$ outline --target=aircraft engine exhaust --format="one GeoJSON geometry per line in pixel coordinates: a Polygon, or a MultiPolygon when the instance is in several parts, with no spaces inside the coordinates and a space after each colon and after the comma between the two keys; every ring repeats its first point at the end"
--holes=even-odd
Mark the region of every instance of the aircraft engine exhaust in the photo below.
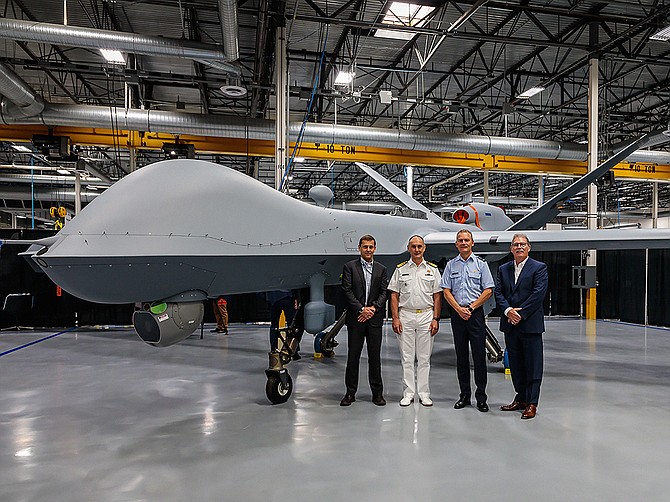
{"type": "Polygon", "coordinates": [[[140,338],[148,344],[158,347],[166,347],[177,343],[183,340],[193,333],[202,322],[204,314],[204,304],[199,300],[198,302],[164,302],[151,305],[148,309],[135,311],[133,315],[133,325],[140,338]]]}

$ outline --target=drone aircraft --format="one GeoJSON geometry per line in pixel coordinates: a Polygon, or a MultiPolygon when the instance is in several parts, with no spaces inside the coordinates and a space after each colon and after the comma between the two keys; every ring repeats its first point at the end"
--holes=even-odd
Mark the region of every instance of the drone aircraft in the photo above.
{"type": "MultiPolygon", "coordinates": [[[[377,241],[376,258],[391,268],[405,257],[408,238],[414,234],[423,235],[432,258],[454,257],[456,232],[464,227],[473,231],[477,253],[500,256],[507,253],[514,233],[524,230],[537,250],[559,250],[657,248],[670,246],[670,232],[659,230],[592,230],[550,231],[537,230],[556,214],[561,201],[577,193],[641,144],[636,141],[516,224],[499,207],[475,203],[460,209],[453,215],[458,223],[443,220],[366,165],[358,166],[386,187],[411,210],[412,217],[351,212],[305,203],[275,190],[246,175],[224,166],[197,160],[167,160],[146,166],[121,179],[88,205],[55,236],[34,242],[24,254],[55,283],[78,298],[100,303],[134,303],[143,305],[133,316],[133,324],[139,336],[147,343],[162,348],[182,341],[200,326],[204,313],[203,301],[220,295],[310,287],[310,302],[304,306],[304,325],[306,332],[323,335],[330,325],[329,338],[343,325],[335,320],[335,307],[324,302],[324,285],[338,284],[344,263],[358,256],[358,239],[364,234],[373,234],[377,241]]],[[[271,357],[268,373],[268,395],[272,402],[283,402],[290,396],[292,384],[281,357],[271,357]]]]}

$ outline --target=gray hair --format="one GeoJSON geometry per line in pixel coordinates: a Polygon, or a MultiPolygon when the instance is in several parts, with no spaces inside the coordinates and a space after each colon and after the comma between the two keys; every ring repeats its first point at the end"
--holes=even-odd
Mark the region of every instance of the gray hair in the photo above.
{"type": "Polygon", "coordinates": [[[517,238],[521,238],[525,240],[528,245],[530,245],[531,244],[527,235],[523,233],[515,233],[513,237],[511,242],[513,243],[517,238]]]}

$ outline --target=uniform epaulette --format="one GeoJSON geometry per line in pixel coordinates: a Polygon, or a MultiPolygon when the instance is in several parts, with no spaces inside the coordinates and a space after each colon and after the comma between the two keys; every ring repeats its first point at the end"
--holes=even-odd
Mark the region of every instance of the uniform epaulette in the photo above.
{"type": "Polygon", "coordinates": [[[426,261],[427,264],[433,267],[437,268],[437,265],[432,262],[428,261],[426,261]]]}
{"type": "Polygon", "coordinates": [[[405,261],[400,263],[395,267],[399,268],[403,266],[409,262],[407,261],[405,261]]]}

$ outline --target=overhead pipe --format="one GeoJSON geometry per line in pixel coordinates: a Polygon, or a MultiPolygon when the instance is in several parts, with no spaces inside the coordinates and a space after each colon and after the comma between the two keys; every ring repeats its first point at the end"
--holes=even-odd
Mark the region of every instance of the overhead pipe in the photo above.
{"type": "MultiPolygon", "coordinates": [[[[35,201],[50,202],[65,202],[74,203],[75,199],[75,192],[73,187],[61,188],[60,189],[40,186],[33,189],[23,186],[4,186],[0,188],[0,199],[9,200],[31,200],[32,197],[35,201]]],[[[82,190],[81,195],[82,202],[87,203],[91,201],[103,192],[102,191],[82,190]]],[[[1,209],[6,211],[11,210],[11,208],[1,209]]]]}
{"type": "MultiPolygon", "coordinates": [[[[57,45],[80,47],[94,49],[114,49],[131,53],[156,56],[179,57],[199,60],[230,61],[229,55],[212,45],[198,42],[107,30],[20,20],[14,19],[0,18],[0,38],[31,42],[46,43],[57,45]]],[[[233,32],[237,39],[237,23],[233,32]]],[[[234,34],[225,36],[224,42],[234,34]]]]}
{"type": "MultiPolygon", "coordinates": [[[[6,124],[40,124],[50,126],[95,127],[114,129],[261,140],[274,140],[274,122],[263,119],[248,119],[228,116],[191,114],[169,111],[114,108],[98,106],[46,104],[41,113],[34,117],[25,117],[4,106],[0,111],[0,120],[6,124]]],[[[317,123],[309,123],[305,126],[303,140],[310,143],[339,144],[410,150],[516,156],[560,160],[586,161],[587,154],[585,145],[540,140],[459,134],[442,134],[317,123]]],[[[638,150],[625,159],[631,162],[670,164],[670,152],[638,150]]],[[[297,137],[302,123],[295,122],[289,125],[289,137],[294,142],[297,137]]],[[[665,136],[658,134],[645,146],[651,146],[667,140],[665,136]]],[[[621,148],[615,146],[612,150],[616,152],[621,148]]]]}
{"type": "MultiPolygon", "coordinates": [[[[12,183],[39,184],[58,185],[59,187],[68,186],[74,186],[76,181],[74,175],[69,176],[37,174],[5,173],[0,173],[0,183],[12,183]]],[[[81,181],[86,185],[105,186],[110,186],[114,182],[101,179],[94,179],[88,178],[81,181]]]]}
{"type": "MultiPolygon", "coordinates": [[[[7,109],[0,110],[0,120],[6,124],[40,124],[51,126],[96,127],[118,130],[128,130],[274,141],[274,122],[270,120],[243,118],[219,115],[202,115],[170,111],[130,109],[82,105],[45,104],[43,111],[34,117],[17,116],[7,109]]],[[[460,134],[443,134],[307,122],[302,139],[308,143],[339,144],[410,150],[515,156],[547,159],[584,161],[587,157],[586,145],[541,140],[460,134]]],[[[670,152],[638,150],[625,159],[631,162],[670,164],[670,152]]],[[[289,137],[294,142],[297,137],[302,123],[294,122],[289,125],[289,137]]],[[[650,139],[646,147],[668,140],[661,133],[650,139]]],[[[614,151],[621,149],[615,146],[614,151]]]]}
{"type": "Polygon", "coordinates": [[[0,62],[0,93],[12,103],[6,102],[4,98],[2,107],[10,107],[15,115],[28,117],[39,114],[44,108],[44,104],[41,97],[37,96],[27,83],[4,63],[0,62]]]}
{"type": "Polygon", "coordinates": [[[218,0],[218,8],[223,40],[224,51],[227,61],[235,61],[239,59],[238,25],[237,8],[237,4],[236,0],[218,0]]]}

